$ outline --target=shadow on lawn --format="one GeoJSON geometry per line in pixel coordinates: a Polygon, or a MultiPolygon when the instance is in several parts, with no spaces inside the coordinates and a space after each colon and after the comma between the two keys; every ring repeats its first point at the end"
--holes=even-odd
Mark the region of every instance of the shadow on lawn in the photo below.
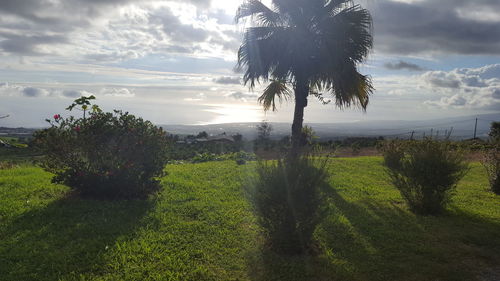
{"type": "Polygon", "coordinates": [[[497,273],[498,267],[494,264],[500,264],[500,222],[480,217],[462,210],[451,208],[445,214],[438,216],[418,217],[409,212],[401,202],[377,202],[367,199],[355,202],[348,202],[332,187],[329,188],[330,214],[317,229],[316,235],[323,253],[315,257],[285,257],[274,254],[265,249],[257,256],[252,257],[249,263],[253,280],[368,280],[373,281],[382,280],[497,280],[495,279],[481,279],[485,272],[493,270],[497,273]]]}
{"type": "Polygon", "coordinates": [[[97,272],[102,268],[107,250],[113,246],[118,237],[132,233],[141,226],[141,220],[144,216],[153,206],[153,201],[100,201],[69,199],[64,199],[54,202],[43,208],[30,211],[15,219],[7,226],[0,230],[0,276],[6,280],[56,280],[63,278],[77,279],[80,273],[91,271],[97,272]]]}

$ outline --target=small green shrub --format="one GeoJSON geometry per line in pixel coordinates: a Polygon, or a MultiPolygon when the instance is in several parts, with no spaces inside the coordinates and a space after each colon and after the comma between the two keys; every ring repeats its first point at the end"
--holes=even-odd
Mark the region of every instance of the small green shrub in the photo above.
{"type": "Polygon", "coordinates": [[[442,142],[429,139],[419,141],[389,141],[381,148],[384,156],[384,163],[391,178],[393,183],[406,201],[413,212],[424,215],[431,214],[439,214],[450,200],[455,187],[458,182],[465,174],[468,169],[463,153],[457,150],[453,150],[448,142],[442,142]]]}
{"type": "Polygon", "coordinates": [[[490,185],[492,191],[500,196],[500,143],[496,143],[495,147],[486,151],[482,162],[487,172],[490,185]]]}
{"type": "Polygon", "coordinates": [[[34,136],[34,144],[45,154],[39,163],[46,170],[54,174],[53,182],[62,183],[71,187],[82,196],[103,199],[126,198],[141,198],[154,191],[159,187],[156,177],[162,176],[166,158],[167,139],[164,131],[150,122],[121,111],[114,111],[114,113],[105,113],[98,110],[89,113],[88,118],[64,118],[56,113],[53,120],[48,120],[51,125],[48,129],[37,131],[34,136]]]}
{"type": "Polygon", "coordinates": [[[237,152],[222,154],[218,155],[213,153],[204,153],[198,154],[191,158],[191,162],[193,163],[197,163],[213,161],[219,161],[234,160],[239,164],[245,164],[247,160],[248,161],[252,161],[256,159],[256,158],[255,154],[242,151],[238,152],[237,152]]]}
{"type": "Polygon", "coordinates": [[[313,247],[313,232],[323,216],[323,194],[321,190],[326,184],[327,174],[325,166],[326,158],[321,159],[303,156],[297,159],[258,162],[257,169],[257,177],[249,193],[259,223],[266,233],[269,246],[273,250],[279,253],[292,255],[308,253],[313,247]]]}
{"type": "Polygon", "coordinates": [[[10,161],[0,161],[0,170],[4,170],[11,169],[18,167],[19,166],[14,163],[10,161]]]}
{"type": "Polygon", "coordinates": [[[194,163],[198,163],[212,161],[220,161],[219,156],[213,153],[200,153],[202,154],[198,154],[193,157],[192,156],[191,162],[194,163]]]}
{"type": "Polygon", "coordinates": [[[252,161],[256,160],[256,155],[253,153],[249,153],[244,151],[240,151],[238,152],[230,153],[222,155],[221,158],[224,160],[235,160],[238,165],[242,165],[246,163],[248,161],[252,161]]]}

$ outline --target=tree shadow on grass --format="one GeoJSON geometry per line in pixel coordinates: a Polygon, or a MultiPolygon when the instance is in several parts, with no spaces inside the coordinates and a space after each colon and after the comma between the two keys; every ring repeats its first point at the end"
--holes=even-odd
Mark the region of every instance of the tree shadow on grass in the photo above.
{"type": "Polygon", "coordinates": [[[500,262],[500,222],[475,215],[460,209],[449,208],[442,216],[416,216],[407,210],[402,201],[394,201],[376,202],[368,198],[353,202],[348,201],[331,186],[329,194],[329,215],[317,229],[316,236],[322,252],[317,256],[288,257],[277,255],[266,249],[262,249],[260,253],[252,256],[249,260],[250,276],[255,281],[274,280],[385,280],[495,280],[493,279],[481,279],[484,274],[491,275],[491,270],[496,271],[500,262]]]}
{"type": "Polygon", "coordinates": [[[327,259],[321,257],[304,255],[290,256],[282,255],[275,253],[269,249],[264,247],[261,247],[250,254],[247,258],[248,270],[250,279],[256,281],[278,281],[282,280],[291,281],[308,281],[313,280],[317,281],[326,280],[343,280],[329,277],[336,276],[329,265],[327,259]]]}
{"type": "Polygon", "coordinates": [[[29,211],[14,219],[5,227],[0,229],[0,280],[57,280],[65,278],[78,279],[79,274],[92,271],[98,273],[104,264],[104,256],[118,238],[133,232],[141,226],[141,220],[154,204],[151,200],[111,201],[103,201],[68,199],[62,199],[51,203],[44,208],[29,211]]]}
{"type": "Polygon", "coordinates": [[[366,198],[356,202],[350,202],[345,199],[331,187],[332,217],[324,221],[318,232],[318,236],[332,263],[345,262],[355,280],[475,280],[482,270],[500,262],[500,255],[496,252],[500,246],[500,222],[475,215],[460,209],[449,208],[445,213],[439,216],[417,216],[409,212],[402,201],[377,202],[366,198]],[[483,241],[473,245],[466,241],[483,241]]]}

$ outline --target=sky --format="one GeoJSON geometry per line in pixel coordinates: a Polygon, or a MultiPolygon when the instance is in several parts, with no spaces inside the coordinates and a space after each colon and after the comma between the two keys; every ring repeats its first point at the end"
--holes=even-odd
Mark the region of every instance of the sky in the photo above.
{"type": "MultiPolygon", "coordinates": [[[[252,91],[241,83],[241,73],[235,72],[236,54],[246,25],[234,23],[234,15],[242,0],[182,0],[174,1],[134,0],[0,0],[0,116],[10,115],[0,121],[0,126],[46,127],[44,120],[56,114],[69,115],[65,108],[81,95],[96,95],[96,103],[106,110],[119,109],[136,114],[157,124],[209,124],[235,122],[257,122],[264,120],[275,122],[291,122],[293,114],[293,103],[282,104],[276,112],[264,112],[256,100],[265,85],[258,86],[252,91]]],[[[402,120],[429,119],[500,112],[500,0],[358,0],[360,4],[371,12],[373,19],[374,47],[366,62],[359,66],[360,72],[371,75],[375,89],[366,112],[355,109],[340,110],[331,104],[323,105],[311,98],[305,113],[305,123],[353,122],[360,120],[402,120]]]]}

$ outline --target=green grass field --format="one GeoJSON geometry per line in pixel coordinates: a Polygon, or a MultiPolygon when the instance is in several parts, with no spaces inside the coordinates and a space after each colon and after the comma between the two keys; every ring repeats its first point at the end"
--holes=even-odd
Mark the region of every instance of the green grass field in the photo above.
{"type": "Polygon", "coordinates": [[[238,166],[232,161],[167,166],[169,175],[163,179],[163,188],[160,194],[145,201],[120,201],[116,202],[83,200],[70,196],[67,187],[50,183],[51,175],[34,166],[24,166],[0,171],[0,280],[299,280],[500,280],[500,198],[487,190],[487,179],[482,167],[475,162],[466,177],[460,182],[454,200],[444,215],[437,217],[418,217],[409,212],[397,191],[390,184],[378,157],[334,159],[329,167],[330,173],[329,215],[314,234],[323,252],[318,257],[286,257],[275,255],[264,248],[263,239],[244,194],[242,185],[253,175],[253,164],[238,166]]]}

